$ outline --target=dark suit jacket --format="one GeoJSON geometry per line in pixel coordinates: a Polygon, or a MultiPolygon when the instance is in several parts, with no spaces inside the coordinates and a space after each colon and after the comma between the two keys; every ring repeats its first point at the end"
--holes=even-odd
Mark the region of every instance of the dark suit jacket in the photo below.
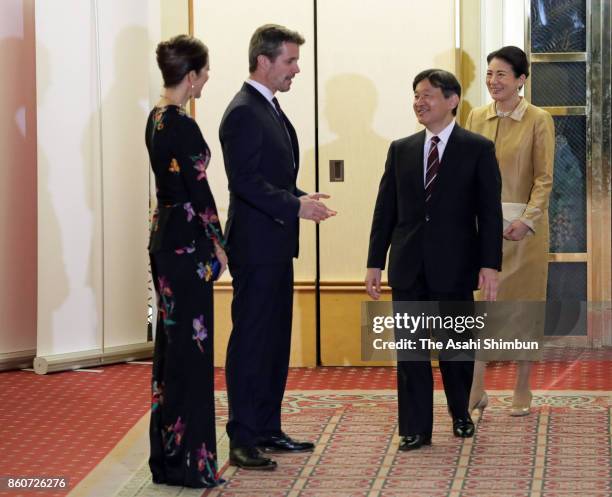
{"type": "Polygon", "coordinates": [[[295,186],[299,163],[299,151],[297,135],[289,120],[283,115],[286,131],[275,110],[265,97],[246,82],[230,103],[222,119],[219,133],[229,185],[230,199],[226,235],[230,264],[261,264],[285,262],[298,255],[299,222],[298,217],[300,203],[298,197],[305,194],[295,186]]]}
{"type": "Polygon", "coordinates": [[[390,146],[383,176],[381,180],[372,223],[367,267],[384,269],[387,251],[390,247],[388,277],[390,287],[409,290],[422,267],[430,290],[441,292],[457,292],[476,289],[479,269],[483,267],[501,270],[503,225],[501,206],[501,178],[492,142],[455,124],[444,152],[431,200],[426,205],[424,191],[424,154],[425,130],[394,142],[390,146]]]}

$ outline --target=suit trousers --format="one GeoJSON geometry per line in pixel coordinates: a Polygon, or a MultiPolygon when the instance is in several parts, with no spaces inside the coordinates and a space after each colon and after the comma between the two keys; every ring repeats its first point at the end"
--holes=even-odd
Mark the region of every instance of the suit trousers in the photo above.
{"type": "Polygon", "coordinates": [[[281,406],[287,379],[290,352],[293,296],[293,262],[259,265],[229,265],[233,280],[233,299],[231,307],[233,326],[228,345],[226,364],[226,378],[229,408],[227,430],[232,448],[254,446],[262,438],[281,434],[281,406]]]}
{"type": "MultiPolygon", "coordinates": [[[[433,429],[433,397],[434,389],[432,368],[428,353],[422,360],[412,361],[398,361],[397,368],[398,406],[399,432],[400,436],[417,435],[415,434],[430,435],[433,429]]],[[[440,354],[439,365],[448,406],[453,417],[466,419],[468,415],[469,396],[472,382],[473,368],[473,360],[444,360],[444,354],[440,354]]],[[[445,292],[434,291],[428,287],[424,272],[422,270],[410,289],[392,288],[392,296],[394,301],[473,301],[473,291],[445,292]]]]}

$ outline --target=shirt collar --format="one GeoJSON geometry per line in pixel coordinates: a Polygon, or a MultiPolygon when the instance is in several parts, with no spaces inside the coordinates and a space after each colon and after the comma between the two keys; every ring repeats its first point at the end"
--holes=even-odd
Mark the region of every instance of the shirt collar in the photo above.
{"type": "MultiPolygon", "coordinates": [[[[508,117],[516,121],[521,121],[528,107],[528,103],[524,97],[521,97],[520,102],[513,111],[508,117]]],[[[498,117],[496,111],[495,104],[495,100],[489,104],[487,109],[486,118],[487,120],[498,117]]]]}
{"type": "Polygon", "coordinates": [[[274,97],[274,95],[270,89],[264,85],[258,82],[251,79],[246,79],[246,83],[250,85],[258,91],[272,104],[273,104],[272,100],[274,97]]]}
{"type": "Polygon", "coordinates": [[[441,132],[436,135],[426,128],[426,143],[434,136],[438,136],[441,142],[443,142],[445,146],[448,141],[454,127],[455,123],[455,119],[453,119],[441,132]]]}

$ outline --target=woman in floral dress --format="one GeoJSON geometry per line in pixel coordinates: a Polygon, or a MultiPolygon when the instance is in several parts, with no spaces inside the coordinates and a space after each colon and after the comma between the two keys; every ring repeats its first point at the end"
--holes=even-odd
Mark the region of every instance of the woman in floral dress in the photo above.
{"type": "Polygon", "coordinates": [[[214,397],[213,342],[213,279],[227,267],[223,237],[213,197],[207,181],[207,168],[210,158],[209,149],[196,122],[185,113],[184,107],[190,98],[199,98],[208,77],[208,50],[202,42],[190,36],[180,35],[157,46],[157,61],[164,79],[164,90],[160,102],[152,109],[147,122],[145,140],[155,178],[158,204],[152,220],[149,250],[153,278],[157,295],[158,309],[152,382],[152,402],[150,432],[151,453],[149,463],[154,482],[191,487],[212,487],[221,483],[217,468],[214,397]]]}

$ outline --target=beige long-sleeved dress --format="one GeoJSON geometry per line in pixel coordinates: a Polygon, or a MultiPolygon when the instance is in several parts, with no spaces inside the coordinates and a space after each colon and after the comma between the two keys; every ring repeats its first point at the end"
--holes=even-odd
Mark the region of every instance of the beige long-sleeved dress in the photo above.
{"type": "MultiPolygon", "coordinates": [[[[527,204],[520,218],[532,231],[520,241],[503,240],[503,259],[497,301],[546,301],[547,278],[548,273],[549,231],[548,208],[549,198],[552,187],[555,140],[555,133],[553,120],[549,113],[529,103],[523,98],[509,117],[497,117],[494,102],[486,106],[473,109],[467,119],[466,128],[494,141],[502,179],[502,202],[527,204]]],[[[521,320],[516,315],[511,320],[516,331],[532,337],[542,337],[544,329],[543,312],[537,320],[532,313],[521,320]]],[[[478,293],[475,297],[480,300],[478,293]]]]}

